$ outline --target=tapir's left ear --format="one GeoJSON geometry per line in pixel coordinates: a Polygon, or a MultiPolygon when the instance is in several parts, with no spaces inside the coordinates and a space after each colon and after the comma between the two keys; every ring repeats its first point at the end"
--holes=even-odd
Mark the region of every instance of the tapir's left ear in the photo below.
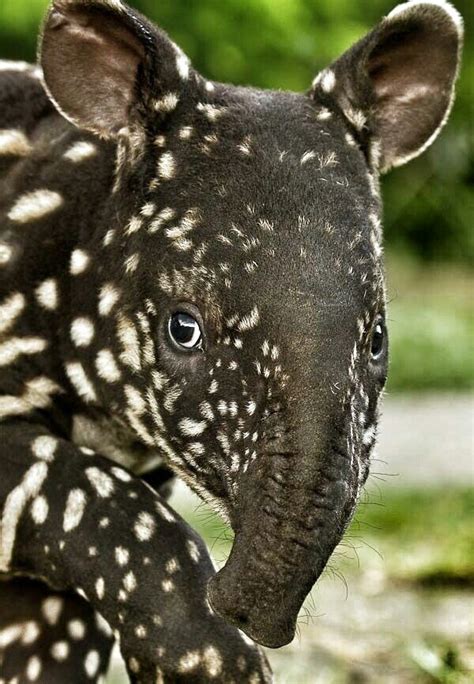
{"type": "Polygon", "coordinates": [[[357,43],[330,67],[319,74],[314,81],[312,93],[315,98],[337,105],[353,127],[360,140],[379,143],[379,169],[385,171],[404,163],[421,153],[436,137],[447,119],[453,99],[454,86],[458,72],[463,33],[462,18],[454,7],[443,0],[412,0],[398,6],[365,37],[357,43]]]}
{"type": "Polygon", "coordinates": [[[190,66],[186,57],[167,35],[139,14],[117,0],[54,0],[45,18],[39,56],[47,90],[58,108],[72,123],[106,137],[113,137],[121,129],[135,123],[146,125],[157,120],[175,107],[190,76],[190,66]]]}

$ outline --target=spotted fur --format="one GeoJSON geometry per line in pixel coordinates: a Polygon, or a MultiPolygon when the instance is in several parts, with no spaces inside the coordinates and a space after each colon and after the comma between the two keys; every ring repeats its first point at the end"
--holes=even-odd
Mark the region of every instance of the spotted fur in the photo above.
{"type": "Polygon", "coordinates": [[[444,0],[402,4],[317,78],[306,94],[263,91],[208,82],[194,70],[187,57],[165,34],[119,0],[56,0],[45,17],[39,67],[2,62],[0,74],[0,421],[0,569],[7,612],[0,619],[0,681],[37,682],[66,681],[97,681],[106,670],[112,638],[118,640],[132,682],[269,682],[272,676],[260,651],[236,626],[263,645],[279,646],[291,640],[300,606],[347,526],[368,473],[387,361],[379,173],[416,155],[436,137],[451,107],[462,35],[461,19],[444,0]],[[182,477],[232,525],[236,539],[227,565],[216,575],[202,541],[165,502],[173,474],[182,477]],[[201,333],[200,344],[191,352],[173,343],[168,322],[177,311],[191,316],[201,333]]]}

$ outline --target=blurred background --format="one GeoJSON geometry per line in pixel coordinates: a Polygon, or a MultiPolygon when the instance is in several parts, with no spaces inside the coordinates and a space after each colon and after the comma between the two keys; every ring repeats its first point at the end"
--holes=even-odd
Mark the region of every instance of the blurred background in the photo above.
{"type": "MultiPolygon", "coordinates": [[[[268,654],[280,684],[474,682],[473,400],[474,357],[473,352],[474,156],[474,41],[469,39],[474,17],[472,0],[453,0],[466,21],[467,41],[454,110],[440,138],[423,156],[383,178],[391,351],[391,365],[378,452],[357,516],[325,574],[312,593],[301,616],[299,636],[291,646],[268,654]]],[[[359,38],[397,3],[390,0],[134,0],[130,3],[161,25],[190,56],[196,68],[211,79],[270,88],[306,90],[315,74],[359,38]]],[[[34,61],[38,28],[47,0],[0,0],[0,57],[34,61]]],[[[178,488],[173,503],[207,540],[218,563],[224,560],[229,549],[230,532],[182,486],[178,488]]],[[[123,682],[118,662],[109,682],[123,682]]]]}

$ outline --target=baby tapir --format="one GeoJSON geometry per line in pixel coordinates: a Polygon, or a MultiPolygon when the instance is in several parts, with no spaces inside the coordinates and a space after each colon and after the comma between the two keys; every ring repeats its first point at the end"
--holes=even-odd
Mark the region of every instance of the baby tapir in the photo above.
{"type": "Polygon", "coordinates": [[[262,653],[242,631],[260,644],[278,648],[293,638],[299,608],[347,527],[366,477],[376,434],[378,404],[388,369],[378,174],[415,157],[433,141],[450,112],[462,38],[462,21],[452,6],[441,0],[400,4],[365,37],[315,79],[308,93],[269,92],[208,82],[196,72],[180,49],[158,28],[118,0],[54,0],[42,32],[39,67],[3,62],[0,78],[0,367],[0,439],[1,585],[0,678],[1,682],[92,682],[105,673],[113,637],[119,642],[132,682],[267,682],[272,679],[262,653]],[[179,475],[230,523],[236,536],[227,565],[215,575],[203,543],[165,501],[171,476],[179,475]]]}

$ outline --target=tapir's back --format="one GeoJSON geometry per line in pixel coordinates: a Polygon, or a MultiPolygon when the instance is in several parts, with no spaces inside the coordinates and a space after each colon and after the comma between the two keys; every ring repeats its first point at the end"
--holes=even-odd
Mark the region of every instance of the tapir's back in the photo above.
{"type": "Polygon", "coordinates": [[[22,290],[47,276],[58,275],[67,271],[68,260],[81,231],[92,231],[96,222],[95,217],[101,206],[101,201],[110,191],[113,164],[110,146],[75,128],[58,113],[48,98],[41,80],[40,68],[24,63],[1,61],[0,78],[0,263],[0,293],[10,291],[18,280],[22,290]]]}

